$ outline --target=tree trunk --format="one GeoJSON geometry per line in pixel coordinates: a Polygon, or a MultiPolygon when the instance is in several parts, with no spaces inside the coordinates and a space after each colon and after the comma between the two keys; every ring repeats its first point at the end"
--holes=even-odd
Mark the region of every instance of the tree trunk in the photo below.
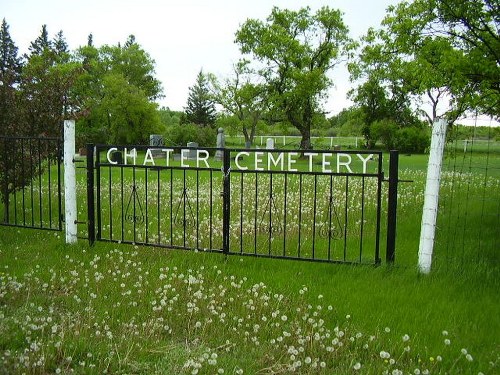
{"type": "Polygon", "coordinates": [[[308,126],[304,126],[300,128],[299,129],[302,137],[300,143],[300,149],[303,150],[308,150],[312,148],[310,134],[310,127],[308,126]]]}

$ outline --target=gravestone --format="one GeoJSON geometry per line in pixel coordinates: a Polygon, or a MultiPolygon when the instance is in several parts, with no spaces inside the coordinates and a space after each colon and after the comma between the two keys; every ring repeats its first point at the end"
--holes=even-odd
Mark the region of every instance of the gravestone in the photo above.
{"type": "Polygon", "coordinates": [[[274,138],[267,138],[266,143],[266,149],[274,149],[275,147],[275,145],[274,138]]]}
{"type": "Polygon", "coordinates": [[[219,150],[222,148],[225,148],[225,139],[224,130],[223,128],[219,128],[218,130],[216,147],[218,148],[218,149],[215,154],[215,159],[218,160],[222,160],[223,158],[223,150],[219,150]]]}
{"type": "MultiPolygon", "coordinates": [[[[188,153],[188,159],[193,160],[191,159],[196,159],[197,151],[194,149],[190,149],[188,153]]],[[[188,142],[187,145],[188,148],[198,148],[199,144],[195,142],[188,142]]]]}
{"type": "MultiPolygon", "coordinates": [[[[160,147],[164,146],[164,140],[162,135],[158,134],[151,134],[150,137],[150,141],[149,145],[155,147],[160,147]]],[[[151,149],[151,153],[153,157],[158,157],[163,155],[162,151],[158,149],[151,149]]]]}

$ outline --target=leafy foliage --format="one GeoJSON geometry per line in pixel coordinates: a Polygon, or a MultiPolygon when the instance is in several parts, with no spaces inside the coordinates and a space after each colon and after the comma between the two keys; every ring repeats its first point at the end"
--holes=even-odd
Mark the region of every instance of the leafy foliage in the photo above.
{"type": "Polygon", "coordinates": [[[135,41],[135,37],[131,34],[123,47],[106,45],[99,48],[93,47],[90,36],[88,45],[80,48],[77,53],[77,59],[83,65],[84,73],[80,77],[75,90],[81,104],[81,118],[77,124],[80,145],[87,142],[108,142],[132,144],[147,143],[150,134],[162,132],[162,128],[157,106],[153,101],[161,96],[162,89],[159,81],[154,78],[154,62],[150,57],[135,41]]]}
{"type": "Polygon", "coordinates": [[[424,99],[429,101],[430,109],[427,113],[420,110],[431,124],[438,116],[446,116],[451,123],[468,110],[477,111],[498,119],[500,115],[500,65],[499,8],[498,3],[484,0],[462,2],[458,0],[417,0],[412,2],[404,1],[395,6],[391,6],[380,30],[369,30],[364,39],[365,44],[358,60],[350,66],[353,79],[374,79],[385,84],[388,89],[398,87],[412,102],[416,108],[421,108],[424,99]],[[446,108],[443,112],[443,100],[446,108]]]}
{"type": "Polygon", "coordinates": [[[308,150],[311,146],[310,135],[315,113],[320,112],[321,102],[331,82],[327,75],[328,71],[334,67],[347,52],[350,46],[347,26],[343,23],[341,11],[323,7],[313,15],[308,7],[296,11],[284,10],[274,7],[266,22],[252,19],[247,20],[236,33],[236,40],[243,54],[252,54],[259,65],[258,74],[264,79],[267,96],[271,110],[278,121],[287,121],[299,130],[302,136],[300,147],[308,150]]]}

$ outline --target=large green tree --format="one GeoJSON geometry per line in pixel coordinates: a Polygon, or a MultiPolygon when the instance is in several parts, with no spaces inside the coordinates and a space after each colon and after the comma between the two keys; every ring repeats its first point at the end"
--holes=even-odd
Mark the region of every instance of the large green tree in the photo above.
{"type": "Polygon", "coordinates": [[[19,134],[19,129],[16,129],[17,114],[16,113],[16,96],[17,88],[20,82],[22,65],[21,59],[18,55],[18,49],[10,35],[9,26],[4,18],[0,30],[0,132],[4,135],[10,135],[19,134]]]}
{"type": "Polygon", "coordinates": [[[302,137],[300,145],[301,149],[311,149],[310,133],[316,113],[321,112],[322,100],[332,83],[327,74],[342,58],[348,51],[351,43],[347,28],[342,19],[342,12],[324,6],[313,15],[308,7],[295,11],[274,7],[270,15],[265,22],[254,19],[247,20],[236,33],[236,41],[239,45],[242,53],[253,55],[259,68],[258,72],[264,79],[271,108],[277,117],[290,123],[300,131],[302,137]]]}
{"type": "Polygon", "coordinates": [[[81,72],[81,65],[71,59],[71,54],[65,41],[62,31],[57,34],[54,40],[48,39],[46,26],[44,24],[40,35],[29,47],[30,52],[26,57],[26,63],[22,70],[21,81],[19,86],[21,101],[20,107],[23,114],[23,120],[29,129],[29,135],[61,136],[62,121],[73,111],[76,106],[74,99],[73,86],[81,72]]]}
{"type": "Polygon", "coordinates": [[[209,78],[201,69],[197,76],[195,84],[189,88],[189,93],[187,103],[185,110],[186,116],[186,121],[200,126],[211,126],[215,124],[216,118],[216,110],[214,100],[209,88],[209,78]]]}
{"type": "MultiPolygon", "coordinates": [[[[4,18],[0,30],[0,134],[6,136],[22,135],[24,133],[18,123],[18,118],[17,87],[20,81],[20,77],[22,65],[20,57],[18,57],[18,49],[10,35],[9,26],[4,18]]],[[[3,221],[7,223],[9,216],[9,196],[15,189],[24,185],[25,178],[23,175],[21,166],[23,162],[22,156],[19,151],[10,139],[0,139],[0,199],[4,204],[4,214],[3,221]]]]}
{"type": "Polygon", "coordinates": [[[154,100],[162,96],[162,89],[161,84],[154,76],[154,61],[147,52],[143,50],[131,34],[123,46],[119,45],[110,46],[105,45],[97,49],[92,42],[92,36],[89,36],[88,43],[77,51],[77,58],[82,64],[84,73],[79,79],[75,88],[80,106],[80,118],[77,123],[77,131],[78,141],[81,146],[87,142],[148,143],[149,135],[160,131],[161,123],[154,100]]]}
{"type": "Polygon", "coordinates": [[[428,110],[424,114],[430,124],[438,117],[445,116],[452,122],[468,110],[488,114],[498,119],[500,115],[500,58],[499,17],[500,11],[498,1],[480,0],[469,1],[453,0],[416,0],[411,2],[404,1],[397,5],[388,8],[388,12],[379,30],[370,30],[364,40],[365,46],[358,61],[350,66],[354,78],[372,77],[387,84],[398,85],[401,91],[411,96],[415,107],[422,108],[422,104],[429,103],[428,110]]]}

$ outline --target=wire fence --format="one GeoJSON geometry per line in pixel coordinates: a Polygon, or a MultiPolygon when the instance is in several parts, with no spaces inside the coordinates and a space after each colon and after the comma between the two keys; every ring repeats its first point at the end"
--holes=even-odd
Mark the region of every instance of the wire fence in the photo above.
{"type": "Polygon", "coordinates": [[[500,252],[500,141],[496,139],[498,131],[493,125],[486,128],[480,127],[477,122],[468,131],[469,135],[468,139],[456,139],[448,142],[446,146],[442,172],[438,219],[436,237],[436,261],[441,265],[454,265],[462,266],[466,263],[477,264],[485,264],[490,268],[499,266],[500,252]]]}

